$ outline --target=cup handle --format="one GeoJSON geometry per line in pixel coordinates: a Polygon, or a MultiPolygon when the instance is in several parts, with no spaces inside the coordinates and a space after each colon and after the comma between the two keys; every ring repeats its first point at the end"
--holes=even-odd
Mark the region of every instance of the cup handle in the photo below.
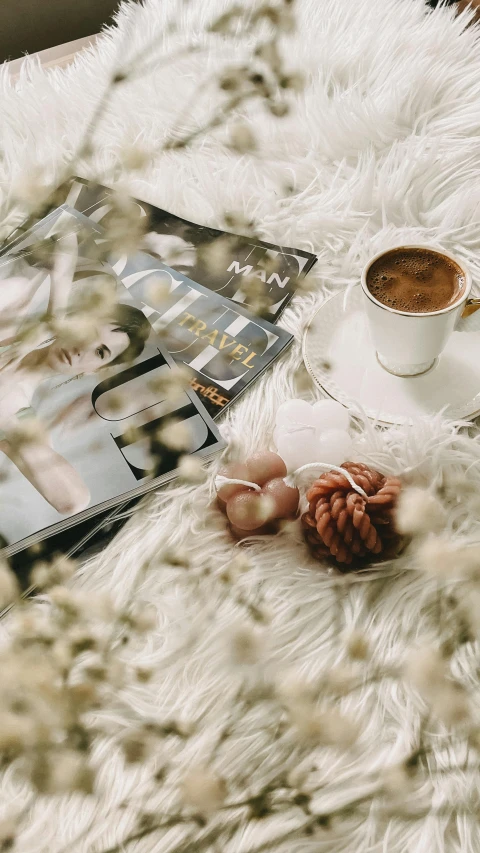
{"type": "Polygon", "coordinates": [[[459,319],[465,319],[467,318],[480,309],[480,298],[469,298],[466,302],[465,306],[461,315],[459,319]]]}

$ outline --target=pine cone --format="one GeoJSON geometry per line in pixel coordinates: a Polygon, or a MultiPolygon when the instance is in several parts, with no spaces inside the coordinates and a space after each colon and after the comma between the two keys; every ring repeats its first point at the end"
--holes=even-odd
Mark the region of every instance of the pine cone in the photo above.
{"type": "Polygon", "coordinates": [[[400,479],[390,476],[386,477],[362,463],[345,462],[341,467],[348,471],[355,483],[363,489],[368,496],[368,501],[354,490],[346,478],[336,471],[326,472],[317,479],[307,493],[310,508],[302,516],[305,537],[314,557],[320,560],[331,559],[342,571],[348,571],[376,561],[394,556],[398,552],[401,539],[394,525],[394,511],[401,486],[400,479]]]}

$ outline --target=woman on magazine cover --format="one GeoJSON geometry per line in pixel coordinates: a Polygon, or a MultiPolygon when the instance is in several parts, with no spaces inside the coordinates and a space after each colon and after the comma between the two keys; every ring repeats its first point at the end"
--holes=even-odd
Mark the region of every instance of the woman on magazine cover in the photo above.
{"type": "MultiPolygon", "coordinates": [[[[38,340],[39,332],[18,336],[41,281],[45,279],[45,269],[32,279],[25,277],[11,277],[0,282],[0,445],[0,451],[6,455],[48,503],[62,515],[71,515],[86,509],[90,500],[89,490],[76,469],[52,447],[48,436],[41,427],[26,441],[14,441],[16,428],[23,419],[36,416],[31,403],[34,395],[45,381],[55,376],[70,377],[93,373],[104,367],[131,361],[141,354],[151,330],[149,322],[140,310],[132,306],[119,303],[114,306],[108,319],[97,319],[87,343],[62,345],[59,339],[38,340]]],[[[76,267],[78,246],[76,234],[68,234],[61,238],[62,252],[56,252],[50,276],[50,288],[47,315],[55,318],[68,317],[67,308],[76,267]]]]}

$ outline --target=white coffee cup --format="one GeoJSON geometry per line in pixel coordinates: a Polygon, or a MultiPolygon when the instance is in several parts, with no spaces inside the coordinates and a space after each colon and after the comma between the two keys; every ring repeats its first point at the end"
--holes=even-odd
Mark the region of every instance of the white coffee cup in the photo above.
{"type": "Polygon", "coordinates": [[[362,273],[361,280],[366,311],[369,321],[372,339],[379,363],[389,372],[399,376],[414,376],[425,372],[431,368],[447,343],[449,337],[459,321],[472,287],[471,275],[463,263],[446,251],[429,245],[402,245],[380,252],[369,260],[362,273]],[[367,287],[367,274],[373,263],[385,254],[400,249],[423,249],[436,253],[453,261],[464,272],[465,284],[457,300],[443,309],[424,313],[411,313],[397,310],[382,303],[375,298],[367,287]]]}

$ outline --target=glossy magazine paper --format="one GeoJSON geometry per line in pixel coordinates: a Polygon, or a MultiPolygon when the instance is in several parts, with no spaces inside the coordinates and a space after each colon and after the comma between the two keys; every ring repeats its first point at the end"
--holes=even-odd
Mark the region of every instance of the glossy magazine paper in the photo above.
{"type": "Polygon", "coordinates": [[[149,255],[140,252],[133,255],[110,258],[111,265],[128,291],[140,305],[176,362],[186,365],[193,375],[192,386],[214,419],[253,382],[259,377],[293,340],[293,336],[285,330],[251,314],[243,306],[208,289],[149,255]]]}
{"type": "MultiPolygon", "coordinates": [[[[303,250],[279,246],[255,238],[239,236],[189,221],[139,199],[134,199],[132,214],[146,219],[146,248],[183,275],[225,298],[231,299],[254,314],[259,312],[250,305],[245,288],[247,280],[257,282],[266,301],[264,317],[274,324],[294,294],[296,280],[304,277],[318,260],[313,253],[303,250]]],[[[105,224],[112,213],[112,189],[81,178],[74,178],[55,192],[57,203],[65,203],[88,216],[96,224],[105,224]]]]}
{"type": "Polygon", "coordinates": [[[98,261],[97,244],[102,230],[80,213],[60,207],[9,246],[0,259],[0,302],[2,321],[0,337],[0,533],[7,553],[12,553],[130,499],[174,477],[181,450],[157,437],[171,435],[174,421],[176,434],[182,434],[186,450],[206,459],[223,446],[218,430],[196,394],[189,390],[172,392],[171,376],[175,366],[160,337],[154,332],[143,310],[109,264],[98,261]],[[62,315],[60,336],[45,339],[40,319],[56,300],[65,298],[65,285],[71,284],[62,315]],[[108,287],[113,295],[106,316],[89,318],[84,306],[92,304],[92,296],[108,287]],[[54,235],[58,235],[53,265],[41,249],[54,235]],[[75,340],[75,323],[91,323],[91,331],[85,340],[75,340]],[[63,337],[70,324],[72,336],[63,337]]]}

